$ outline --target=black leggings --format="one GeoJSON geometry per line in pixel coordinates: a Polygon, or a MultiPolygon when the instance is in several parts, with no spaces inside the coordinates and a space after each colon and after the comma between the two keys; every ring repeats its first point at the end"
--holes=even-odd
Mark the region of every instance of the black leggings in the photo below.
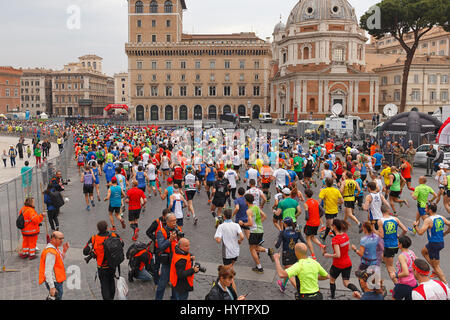
{"type": "Polygon", "coordinates": [[[100,282],[101,288],[101,292],[103,300],[114,300],[115,293],[116,289],[115,284],[115,269],[109,268],[98,268],[98,275],[100,282]]]}
{"type": "Polygon", "coordinates": [[[59,209],[54,209],[56,210],[52,210],[48,211],[48,216],[50,225],[52,230],[56,230],[56,228],[59,228],[59,220],[58,222],[59,209]]]}

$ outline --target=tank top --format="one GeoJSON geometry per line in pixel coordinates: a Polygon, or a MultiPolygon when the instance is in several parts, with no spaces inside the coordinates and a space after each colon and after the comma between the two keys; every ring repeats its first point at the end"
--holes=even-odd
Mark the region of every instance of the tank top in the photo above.
{"type": "Polygon", "coordinates": [[[143,172],[137,172],[136,175],[136,179],[138,183],[138,188],[144,188],[146,185],[145,176],[143,172]]]}
{"type": "Polygon", "coordinates": [[[401,173],[402,175],[405,179],[410,178],[411,178],[411,165],[407,162],[405,162],[406,166],[406,168],[402,169],[401,168],[401,173]]]}
{"type": "Polygon", "coordinates": [[[440,172],[441,173],[440,176],[436,175],[436,180],[438,181],[439,185],[439,187],[444,187],[446,182],[447,182],[447,178],[445,174],[445,171],[441,170],[439,170],[438,173],[440,172]]]}
{"type": "Polygon", "coordinates": [[[200,166],[200,170],[199,175],[201,176],[205,176],[206,172],[206,165],[203,163],[201,163],[200,166]]]}
{"type": "Polygon", "coordinates": [[[175,215],[177,219],[182,219],[183,217],[182,203],[181,196],[179,193],[174,193],[174,199],[175,197],[171,210],[175,215]]]}
{"type": "Polygon", "coordinates": [[[429,217],[432,220],[433,224],[432,228],[427,230],[427,235],[429,243],[430,242],[437,243],[444,242],[444,238],[443,233],[444,235],[444,229],[445,225],[444,221],[440,215],[434,215],[429,217]]]}
{"type": "MultiPolygon", "coordinates": [[[[414,287],[418,284],[414,276],[414,272],[412,266],[413,263],[416,258],[416,257],[413,251],[409,250],[405,252],[400,253],[406,257],[409,275],[405,277],[398,278],[398,283],[414,287]]],[[[397,273],[401,273],[402,272],[402,268],[400,262],[396,262],[398,263],[396,265],[397,273]]]]}
{"type": "Polygon", "coordinates": [[[187,174],[185,177],[185,187],[186,191],[195,191],[196,189],[196,177],[192,174],[187,174]]]}
{"type": "Polygon", "coordinates": [[[250,232],[253,233],[263,233],[263,226],[261,221],[260,208],[254,205],[250,209],[253,213],[253,223],[251,227],[250,228],[250,232]]]}
{"type": "Polygon", "coordinates": [[[369,211],[370,219],[373,220],[377,220],[382,219],[382,212],[381,210],[382,202],[380,193],[370,193],[372,200],[370,204],[369,211]]]}
{"type": "Polygon", "coordinates": [[[84,184],[85,186],[89,186],[93,185],[94,178],[91,172],[87,172],[89,173],[84,173],[84,184]]]}
{"type": "Polygon", "coordinates": [[[397,173],[393,174],[394,176],[394,180],[390,188],[391,191],[401,191],[400,180],[400,175],[397,173]]]}
{"type": "Polygon", "coordinates": [[[166,202],[167,200],[167,207],[169,207],[170,201],[170,197],[173,193],[173,186],[168,186],[166,190],[168,191],[167,197],[166,202]]]}
{"type": "Polygon", "coordinates": [[[384,243],[384,247],[387,248],[398,248],[398,239],[397,235],[398,231],[398,225],[397,221],[393,218],[382,218],[381,220],[383,225],[384,239],[383,237],[384,243]]]}
{"type": "Polygon", "coordinates": [[[215,181],[215,176],[214,169],[211,165],[210,167],[209,165],[210,171],[207,176],[206,179],[208,181],[215,181]]]}

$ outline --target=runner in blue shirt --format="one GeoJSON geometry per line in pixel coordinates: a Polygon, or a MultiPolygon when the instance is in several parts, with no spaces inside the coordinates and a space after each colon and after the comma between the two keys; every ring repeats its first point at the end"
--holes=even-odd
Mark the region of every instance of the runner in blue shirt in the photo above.
{"type": "Polygon", "coordinates": [[[108,189],[109,188],[111,181],[112,177],[114,177],[115,173],[115,166],[113,162],[109,161],[110,162],[107,162],[103,169],[104,174],[105,172],[105,177],[107,185],[108,189]]]}

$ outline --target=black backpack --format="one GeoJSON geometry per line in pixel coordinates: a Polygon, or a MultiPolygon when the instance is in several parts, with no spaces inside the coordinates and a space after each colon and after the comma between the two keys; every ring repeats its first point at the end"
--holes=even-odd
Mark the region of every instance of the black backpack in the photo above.
{"type": "Polygon", "coordinates": [[[21,210],[16,220],[16,224],[17,228],[21,230],[24,229],[25,225],[25,219],[24,221],[23,211],[21,210]]]}
{"type": "Polygon", "coordinates": [[[55,207],[60,208],[65,204],[65,202],[62,195],[59,191],[52,191],[54,192],[50,192],[49,194],[51,202],[55,207]]]}
{"type": "Polygon", "coordinates": [[[119,236],[114,236],[110,234],[103,243],[104,249],[104,257],[107,262],[107,264],[110,268],[115,269],[120,266],[121,263],[125,260],[124,249],[123,250],[124,245],[122,241],[119,236]]]}
{"type": "Polygon", "coordinates": [[[144,243],[140,242],[135,242],[129,247],[126,253],[126,257],[129,261],[129,265],[132,270],[136,269],[138,267],[136,262],[135,255],[139,252],[148,248],[148,245],[144,243]]]}

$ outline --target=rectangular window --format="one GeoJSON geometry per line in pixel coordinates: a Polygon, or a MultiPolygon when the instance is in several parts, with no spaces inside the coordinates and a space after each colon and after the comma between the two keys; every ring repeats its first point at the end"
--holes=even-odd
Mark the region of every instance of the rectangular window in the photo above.
{"type": "Polygon", "coordinates": [[[144,96],[144,93],[143,86],[136,86],[136,94],[139,98],[140,97],[144,96]]]}
{"type": "Polygon", "coordinates": [[[172,62],[170,61],[166,61],[166,69],[171,69],[172,67],[172,62]]]}
{"type": "Polygon", "coordinates": [[[209,89],[209,96],[216,96],[216,86],[210,86],[209,89]]]}
{"type": "Polygon", "coordinates": [[[441,56],[445,55],[445,51],[444,50],[440,50],[438,54],[441,56]]]}
{"type": "MultiPolygon", "coordinates": [[[[138,74],[137,77],[137,81],[142,81],[142,74],[138,74]]],[[[124,88],[124,85],[121,86],[124,88]]]]}
{"type": "Polygon", "coordinates": [[[259,81],[259,74],[255,74],[254,79],[255,81],[259,81]]]}
{"type": "Polygon", "coordinates": [[[245,69],[245,61],[240,61],[240,69],[245,69]]]}
{"type": "Polygon", "coordinates": [[[394,101],[400,101],[400,91],[396,90],[394,93],[394,101]]]}
{"type": "Polygon", "coordinates": [[[224,65],[225,69],[230,69],[231,62],[229,61],[225,61],[225,67],[224,65]]]}
{"type": "Polygon", "coordinates": [[[440,40],[440,44],[442,45],[445,44],[446,40],[440,40]]]}
{"type": "Polygon", "coordinates": [[[416,74],[414,76],[414,83],[417,84],[419,83],[419,76],[420,75],[416,74]]]}
{"type": "Polygon", "coordinates": [[[195,86],[194,93],[195,96],[202,96],[202,90],[201,86],[195,86]]]}
{"type": "Polygon", "coordinates": [[[449,81],[448,82],[449,76],[447,75],[441,75],[441,84],[447,84],[449,81]]]}
{"type": "Polygon", "coordinates": [[[385,76],[383,76],[381,80],[382,80],[381,83],[383,85],[387,85],[388,81],[388,78],[385,76]]]}
{"type": "Polygon", "coordinates": [[[215,81],[215,76],[216,75],[212,74],[210,76],[210,81],[213,82],[215,81]]]}
{"type": "Polygon", "coordinates": [[[430,91],[430,101],[435,101],[436,99],[436,92],[434,91],[430,91]]]}
{"type": "Polygon", "coordinates": [[[157,61],[152,61],[151,65],[152,63],[152,69],[155,70],[157,69],[157,61]]]}
{"type": "Polygon", "coordinates": [[[157,39],[155,34],[153,34],[152,37],[152,41],[153,43],[157,42],[157,39]]]}
{"type": "Polygon", "coordinates": [[[158,87],[156,86],[151,86],[151,96],[154,97],[158,96],[158,87]]]}
{"type": "Polygon", "coordinates": [[[180,86],[180,96],[187,96],[187,87],[185,86],[180,86]]]}
{"type": "Polygon", "coordinates": [[[446,101],[444,102],[448,101],[448,92],[447,90],[443,90],[442,92],[441,90],[441,101],[446,101]]]}
{"type": "Polygon", "coordinates": [[[201,62],[199,61],[195,61],[195,69],[200,69],[201,67],[201,62]]]}
{"type": "Polygon", "coordinates": [[[171,76],[172,75],[168,74],[166,76],[166,81],[171,81],[171,76]]]}
{"type": "Polygon", "coordinates": [[[137,69],[142,69],[143,67],[143,62],[141,61],[137,61],[137,69]]]}
{"type": "Polygon", "coordinates": [[[215,69],[216,64],[215,61],[210,61],[210,69],[215,69]]]}
{"type": "Polygon", "coordinates": [[[180,65],[181,69],[186,69],[186,61],[181,61],[180,65]]]}
{"type": "Polygon", "coordinates": [[[142,27],[142,20],[137,20],[137,27],[140,28],[142,27]]]}
{"type": "Polygon", "coordinates": [[[142,35],[138,34],[137,37],[137,42],[140,43],[142,42],[142,35]]]}
{"type": "Polygon", "coordinates": [[[397,85],[401,83],[401,77],[400,75],[396,75],[394,78],[394,84],[395,84],[397,85]]]}
{"type": "Polygon", "coordinates": [[[230,81],[230,74],[225,74],[225,81],[228,81],[226,82],[230,81]]]}
{"type": "Polygon", "coordinates": [[[196,74],[196,81],[200,81],[200,74],[196,74]]]}
{"type": "Polygon", "coordinates": [[[166,27],[170,27],[171,25],[171,20],[166,20],[166,27]]]}
{"type": "Polygon", "coordinates": [[[156,27],[156,20],[152,20],[152,26],[153,28],[156,27]]]}
{"type": "Polygon", "coordinates": [[[387,92],[386,91],[382,91],[382,101],[386,101],[387,99],[387,92]]]}
{"type": "Polygon", "coordinates": [[[172,86],[166,86],[166,96],[170,97],[171,95],[172,97],[172,86]]]}
{"type": "Polygon", "coordinates": [[[428,84],[436,84],[437,80],[437,76],[435,75],[429,75],[428,78],[428,84]]]}
{"type": "Polygon", "coordinates": [[[239,96],[245,96],[246,92],[245,86],[239,86],[239,96]]]}
{"type": "Polygon", "coordinates": [[[255,61],[254,64],[254,69],[259,69],[260,67],[260,62],[259,61],[255,61]]]}
{"type": "Polygon", "coordinates": [[[240,74],[240,79],[241,83],[243,80],[244,82],[245,76],[244,74],[240,74]]]}
{"type": "Polygon", "coordinates": [[[166,35],[166,41],[167,43],[171,43],[171,35],[166,35]]]}
{"type": "Polygon", "coordinates": [[[422,48],[427,48],[428,46],[427,42],[426,44],[425,42],[423,45],[422,43],[422,48]]]}
{"type": "Polygon", "coordinates": [[[157,81],[157,76],[158,75],[154,74],[153,73],[152,78],[153,81],[157,81]]]}
{"type": "Polygon", "coordinates": [[[181,81],[185,81],[186,80],[186,76],[187,75],[183,74],[181,76],[181,81]]]}
{"type": "Polygon", "coordinates": [[[229,86],[224,86],[224,96],[231,96],[231,87],[229,86]]]}
{"type": "Polygon", "coordinates": [[[5,89],[5,96],[8,97],[10,96],[10,89],[5,89]]]}
{"type": "Polygon", "coordinates": [[[260,96],[260,86],[254,86],[254,90],[253,95],[256,96],[260,96]]]}

